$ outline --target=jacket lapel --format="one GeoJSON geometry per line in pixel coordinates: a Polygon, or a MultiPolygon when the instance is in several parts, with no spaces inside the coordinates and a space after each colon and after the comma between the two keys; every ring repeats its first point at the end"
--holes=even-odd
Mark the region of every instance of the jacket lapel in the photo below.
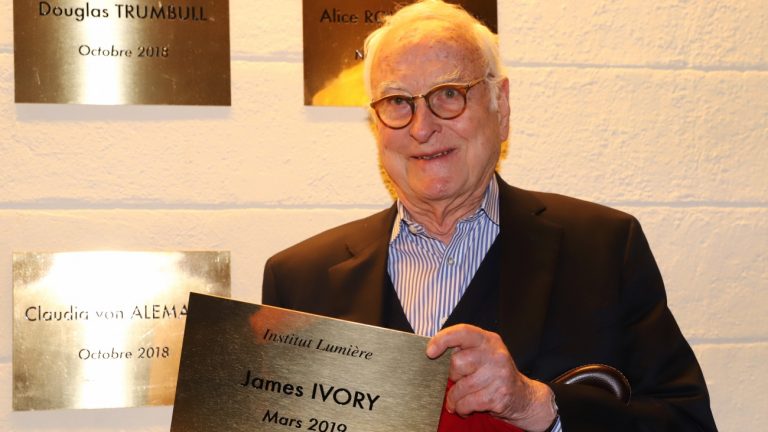
{"type": "Polygon", "coordinates": [[[383,314],[383,302],[389,297],[386,291],[388,246],[393,223],[397,213],[396,205],[391,208],[370,217],[360,229],[349,233],[347,243],[349,258],[329,268],[330,291],[328,296],[344,305],[337,316],[340,318],[366,324],[381,326],[385,321],[383,314]]]}
{"type": "Polygon", "coordinates": [[[501,268],[499,295],[499,330],[507,346],[521,371],[525,373],[530,370],[537,355],[549,304],[550,295],[554,281],[562,231],[560,227],[544,219],[541,215],[546,208],[532,193],[509,186],[498,177],[500,188],[500,211],[501,227],[499,239],[502,243],[501,268]]]}

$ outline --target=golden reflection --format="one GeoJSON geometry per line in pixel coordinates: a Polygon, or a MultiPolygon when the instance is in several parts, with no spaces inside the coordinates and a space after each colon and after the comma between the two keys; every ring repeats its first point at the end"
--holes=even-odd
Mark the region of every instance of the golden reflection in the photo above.
{"type": "Polygon", "coordinates": [[[22,103],[134,104],[229,105],[231,101],[229,31],[229,0],[196,0],[182,4],[148,1],[131,3],[79,2],[74,0],[42,1],[13,0],[15,101],[22,103]]]}
{"type": "MultiPolygon", "coordinates": [[[[89,104],[121,104],[126,102],[123,91],[126,86],[123,70],[126,66],[124,59],[94,55],[92,51],[103,49],[99,46],[91,46],[86,44],[78,46],[78,53],[83,61],[79,64],[82,74],[77,79],[81,81],[76,87],[81,93],[77,101],[89,104]]],[[[83,26],[83,35],[82,40],[98,42],[105,41],[122,41],[121,35],[124,31],[121,24],[108,21],[92,21],[83,26]]]]}
{"type": "Polygon", "coordinates": [[[344,69],[325,86],[314,95],[312,99],[312,105],[319,106],[368,106],[369,100],[366,94],[363,79],[363,63],[359,61],[356,65],[344,69]]]}
{"type": "Polygon", "coordinates": [[[14,298],[14,385],[13,404],[15,410],[67,408],[100,408],[171,404],[173,399],[184,324],[186,318],[188,293],[192,291],[226,296],[230,294],[229,252],[103,252],[38,253],[15,253],[13,262],[14,298]]]}

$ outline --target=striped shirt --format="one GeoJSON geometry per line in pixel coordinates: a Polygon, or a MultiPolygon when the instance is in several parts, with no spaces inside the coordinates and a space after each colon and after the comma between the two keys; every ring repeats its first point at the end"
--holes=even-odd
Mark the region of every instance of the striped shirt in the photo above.
{"type": "Polygon", "coordinates": [[[558,415],[555,421],[555,424],[551,427],[550,432],[562,432],[562,429],[561,420],[559,416],[560,415],[558,415]]]}
{"type": "Polygon", "coordinates": [[[398,211],[389,245],[388,272],[406,315],[416,334],[424,336],[432,336],[439,331],[465,292],[488,251],[499,233],[498,181],[493,178],[486,190],[481,205],[475,212],[459,221],[448,245],[428,233],[421,224],[414,222],[401,202],[396,202],[398,211]]]}
{"type": "MultiPolygon", "coordinates": [[[[405,313],[415,333],[424,336],[432,336],[439,331],[463,295],[500,231],[499,214],[498,183],[494,176],[487,188],[480,207],[472,214],[460,220],[448,245],[427,233],[423,226],[413,221],[401,201],[397,202],[397,213],[389,245],[388,272],[405,313]]],[[[562,432],[561,420],[558,416],[550,432],[562,432]]]]}

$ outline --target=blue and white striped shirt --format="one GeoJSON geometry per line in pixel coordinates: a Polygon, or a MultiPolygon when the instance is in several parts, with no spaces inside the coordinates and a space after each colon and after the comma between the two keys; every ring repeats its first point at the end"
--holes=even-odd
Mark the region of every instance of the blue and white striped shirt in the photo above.
{"type": "MultiPolygon", "coordinates": [[[[494,176],[487,188],[481,204],[477,211],[459,221],[454,234],[448,245],[427,233],[423,226],[413,221],[401,201],[396,202],[398,211],[389,245],[388,272],[406,315],[416,334],[431,337],[439,331],[463,295],[500,231],[499,214],[498,182],[494,176]]],[[[559,416],[551,432],[562,432],[559,416]]]]}
{"type": "Polygon", "coordinates": [[[388,272],[406,315],[416,334],[430,337],[438,332],[465,292],[488,251],[499,233],[498,182],[494,177],[485,192],[481,205],[474,213],[460,220],[448,245],[427,233],[423,226],[413,221],[401,201],[397,202],[398,213],[394,225],[389,247],[388,272]]]}

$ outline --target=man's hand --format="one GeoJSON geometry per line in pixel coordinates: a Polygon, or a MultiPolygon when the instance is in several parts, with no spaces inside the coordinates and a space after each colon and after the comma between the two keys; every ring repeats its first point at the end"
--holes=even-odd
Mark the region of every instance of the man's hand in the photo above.
{"type": "Polygon", "coordinates": [[[446,399],[446,408],[450,412],[465,416],[475,412],[487,412],[525,430],[532,431],[544,431],[554,421],[556,414],[551,404],[552,392],[547,385],[528,378],[518,371],[515,363],[499,335],[470,325],[462,324],[443,329],[429,341],[426,352],[428,357],[433,358],[439,357],[449,348],[453,348],[448,378],[455,383],[448,393],[446,399]]]}

